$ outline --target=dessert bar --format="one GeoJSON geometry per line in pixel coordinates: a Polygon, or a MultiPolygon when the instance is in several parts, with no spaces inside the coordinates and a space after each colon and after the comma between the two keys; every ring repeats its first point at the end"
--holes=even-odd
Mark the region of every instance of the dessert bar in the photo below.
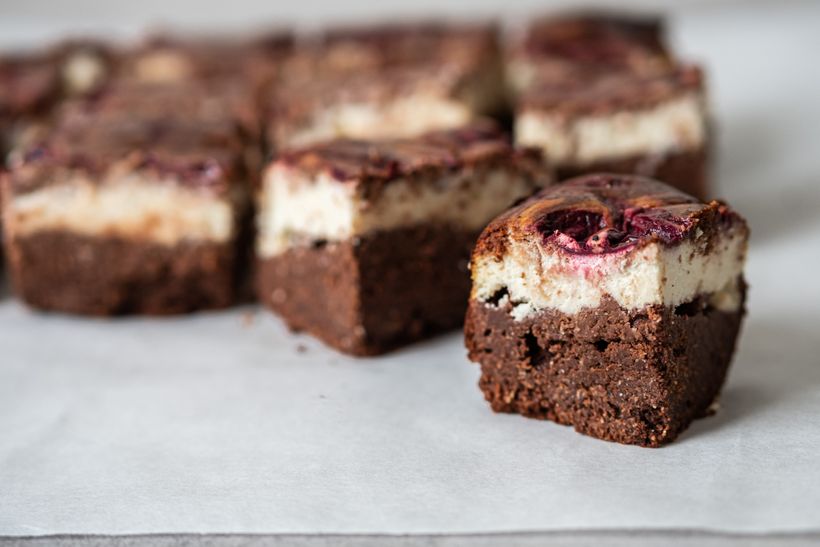
{"type": "Polygon", "coordinates": [[[546,419],[573,426],[579,432],[606,440],[655,447],[674,440],[693,420],[705,414],[722,388],[744,314],[745,286],[742,274],[749,232],[745,220],[721,202],[703,203],[660,182],[633,176],[593,174],[550,187],[495,219],[482,233],[472,257],[473,284],[464,335],[470,359],[481,365],[480,387],[493,410],[546,419]]]}
{"type": "Polygon", "coordinates": [[[708,195],[709,123],[704,77],[699,67],[679,62],[671,57],[666,46],[661,22],[656,19],[588,15],[549,19],[533,25],[523,41],[510,55],[508,77],[516,96],[515,141],[521,145],[541,147],[562,179],[590,172],[610,172],[641,175],[657,179],[703,199],[708,195]]]}
{"type": "Polygon", "coordinates": [[[428,133],[415,138],[377,141],[338,140],[284,152],[267,168],[261,193],[257,249],[257,287],[260,300],[283,317],[293,329],[307,331],[343,352],[360,355],[381,353],[395,347],[462,324],[469,288],[468,260],[475,238],[487,222],[502,210],[550,182],[550,176],[537,151],[513,149],[504,134],[490,125],[481,124],[459,129],[428,133]]]}
{"type": "Polygon", "coordinates": [[[624,73],[612,73],[577,82],[571,86],[546,86],[522,95],[518,103],[515,131],[517,143],[526,146],[540,146],[555,167],[560,180],[590,172],[609,172],[650,176],[667,183],[689,194],[702,197],[708,193],[709,130],[703,75],[696,66],[680,66],[671,71],[643,76],[624,73]]]}
{"type": "Polygon", "coordinates": [[[278,149],[338,138],[364,139],[410,137],[429,131],[462,126],[483,115],[493,115],[503,110],[504,94],[503,73],[496,29],[492,26],[451,26],[429,24],[425,25],[399,25],[359,29],[338,29],[318,37],[314,43],[298,48],[284,64],[269,101],[269,143],[278,149]]]}
{"type": "Polygon", "coordinates": [[[100,315],[127,313],[165,314],[229,306],[234,300],[239,271],[241,219],[247,214],[248,200],[242,141],[234,122],[201,115],[209,103],[189,89],[184,102],[199,114],[186,121],[185,109],[172,116],[173,109],[139,110],[135,101],[124,101],[130,108],[112,108],[118,99],[104,98],[65,107],[46,140],[14,152],[2,187],[5,242],[12,282],[18,295],[32,307],[67,312],[100,315]]]}
{"type": "Polygon", "coordinates": [[[505,70],[509,86],[514,94],[521,93],[537,82],[547,80],[569,80],[580,75],[614,71],[621,71],[643,75],[655,74],[666,70],[674,64],[666,42],[664,22],[660,17],[598,13],[591,12],[543,18],[532,22],[509,48],[505,70]]]}

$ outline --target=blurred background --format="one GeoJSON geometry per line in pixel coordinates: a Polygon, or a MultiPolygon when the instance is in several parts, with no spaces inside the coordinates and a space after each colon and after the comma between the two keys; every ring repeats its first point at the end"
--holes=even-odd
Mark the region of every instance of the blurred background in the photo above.
{"type": "Polygon", "coordinates": [[[809,67],[820,48],[820,3],[812,0],[701,0],[665,1],[637,0],[584,2],[531,0],[397,0],[378,2],[370,0],[238,0],[210,3],[205,7],[197,0],[146,0],[125,2],[97,0],[0,0],[0,49],[36,47],[66,36],[91,34],[125,41],[156,29],[247,33],[264,28],[286,27],[308,31],[327,24],[412,19],[483,19],[495,17],[514,24],[534,15],[571,8],[598,7],[623,10],[661,12],[669,16],[669,33],[673,48],[684,57],[706,64],[717,126],[719,154],[717,183],[718,195],[739,201],[741,211],[746,200],[753,226],[774,230],[792,222],[807,223],[820,211],[814,180],[817,167],[815,157],[800,152],[804,138],[814,138],[808,119],[820,123],[816,99],[820,94],[820,75],[809,67]],[[774,154],[789,167],[793,177],[772,170],[774,154]],[[794,210],[794,214],[772,215],[770,209],[779,205],[782,212],[794,210]],[[782,179],[775,189],[770,181],[782,179]]]}
{"type": "Polygon", "coordinates": [[[368,0],[273,0],[239,0],[205,3],[194,0],[153,0],[131,1],[77,0],[66,1],[44,0],[3,0],[0,4],[0,46],[33,44],[63,32],[89,32],[132,37],[144,28],[165,25],[201,29],[239,30],[267,24],[295,26],[306,29],[331,22],[358,22],[394,18],[442,17],[447,18],[481,18],[502,16],[506,19],[520,19],[528,14],[580,7],[608,7],[622,9],[694,13],[740,5],[765,5],[782,10],[801,3],[747,0],[724,0],[720,1],[698,0],[638,0],[583,2],[564,0],[471,0],[394,0],[379,2],[368,0]]]}

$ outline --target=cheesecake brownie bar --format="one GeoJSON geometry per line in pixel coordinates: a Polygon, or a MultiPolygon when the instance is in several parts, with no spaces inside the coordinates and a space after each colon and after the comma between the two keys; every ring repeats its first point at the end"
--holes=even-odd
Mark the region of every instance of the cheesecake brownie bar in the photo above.
{"type": "MultiPolygon", "coordinates": [[[[106,108],[95,104],[68,105],[46,140],[12,154],[10,172],[3,182],[3,219],[6,235],[5,243],[13,284],[19,296],[33,307],[83,314],[104,315],[127,313],[165,314],[228,306],[234,301],[239,265],[239,226],[248,202],[241,140],[234,124],[217,116],[204,117],[208,102],[189,92],[184,100],[197,116],[186,121],[184,109],[177,118],[168,110],[106,108]]],[[[102,106],[115,99],[99,99],[102,106]]],[[[126,101],[133,108],[138,103],[126,101]]]]}
{"type": "Polygon", "coordinates": [[[679,63],[671,57],[664,43],[661,23],[655,19],[640,20],[589,16],[553,19],[535,26],[521,54],[512,57],[509,70],[511,85],[518,90],[515,120],[516,143],[541,147],[555,167],[560,179],[592,172],[609,172],[641,175],[658,179],[702,199],[708,195],[709,135],[704,76],[698,67],[679,63]]]}
{"type": "Polygon", "coordinates": [[[257,289],[260,300],[283,317],[293,329],[305,330],[343,352],[357,355],[378,354],[395,347],[461,325],[469,291],[468,259],[479,230],[498,212],[550,182],[550,176],[537,151],[514,150],[504,135],[492,126],[476,125],[467,128],[429,133],[410,139],[366,141],[338,140],[285,152],[270,165],[264,177],[259,217],[257,289]]]}
{"type": "Polygon", "coordinates": [[[360,29],[342,29],[328,32],[312,43],[298,48],[284,64],[269,101],[269,141],[274,148],[303,145],[335,138],[365,139],[411,137],[425,132],[462,126],[483,115],[495,115],[504,105],[503,73],[496,29],[492,26],[451,26],[429,24],[425,25],[399,25],[360,29]]]}
{"type": "Polygon", "coordinates": [[[655,447],[674,440],[694,419],[705,414],[717,396],[724,381],[745,311],[745,285],[742,273],[749,231],[743,218],[720,202],[703,203],[662,183],[633,176],[595,174],[573,179],[545,190],[495,219],[481,235],[472,258],[473,283],[464,335],[470,359],[481,365],[480,387],[493,410],[553,420],[588,435],[617,442],[655,447]]]}
{"type": "Polygon", "coordinates": [[[522,95],[518,103],[515,131],[517,143],[528,146],[539,146],[555,165],[559,178],[568,178],[590,172],[613,172],[653,177],[692,195],[703,198],[708,192],[708,118],[702,72],[695,66],[680,66],[671,71],[643,76],[620,72],[598,75],[567,86],[544,86],[522,95]]]}
{"type": "Polygon", "coordinates": [[[666,41],[664,20],[656,16],[592,13],[543,18],[531,23],[509,48],[505,70],[508,83],[514,94],[522,93],[539,80],[570,79],[580,73],[594,73],[604,71],[624,71],[646,75],[664,71],[674,64],[666,41]]]}

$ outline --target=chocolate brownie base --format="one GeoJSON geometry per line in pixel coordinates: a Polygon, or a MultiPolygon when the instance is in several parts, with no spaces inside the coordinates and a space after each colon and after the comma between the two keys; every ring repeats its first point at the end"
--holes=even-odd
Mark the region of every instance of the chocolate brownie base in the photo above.
{"type": "Polygon", "coordinates": [[[590,173],[610,173],[639,175],[659,180],[701,200],[707,201],[711,197],[708,177],[709,173],[709,156],[705,148],[691,151],[676,152],[659,155],[647,155],[596,162],[585,166],[560,166],[556,168],[558,181],[590,173]]]}
{"type": "Polygon", "coordinates": [[[597,308],[583,311],[573,316],[554,311],[543,311],[517,322],[510,315],[510,305],[493,307],[474,300],[470,301],[465,328],[465,337],[470,359],[481,364],[480,388],[495,412],[511,412],[573,426],[578,432],[602,439],[655,448],[673,440],[696,418],[704,415],[720,391],[726,375],[744,312],[726,313],[712,308],[700,299],[672,308],[655,305],[632,313],[623,309],[610,299],[597,308]]]}
{"type": "Polygon", "coordinates": [[[184,243],[172,246],[114,238],[97,238],[56,231],[45,231],[6,241],[12,282],[17,294],[32,307],[70,313],[105,316],[131,313],[163,315],[226,307],[234,303],[237,263],[235,252],[230,243],[184,243]]]}
{"type": "Polygon", "coordinates": [[[376,355],[434,334],[457,328],[462,324],[470,287],[467,265],[472,247],[478,234],[441,225],[412,227],[379,232],[349,241],[295,247],[274,257],[261,260],[257,268],[257,291],[260,300],[280,315],[293,330],[305,330],[338,350],[355,355],[376,355]]]}

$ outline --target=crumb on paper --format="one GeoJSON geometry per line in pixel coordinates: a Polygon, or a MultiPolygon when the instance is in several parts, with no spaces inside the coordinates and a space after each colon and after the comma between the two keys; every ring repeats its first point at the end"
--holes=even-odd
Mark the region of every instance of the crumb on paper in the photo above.
{"type": "Polygon", "coordinates": [[[253,325],[256,317],[256,313],[252,311],[247,311],[242,314],[241,320],[244,327],[249,327],[253,325]]]}

